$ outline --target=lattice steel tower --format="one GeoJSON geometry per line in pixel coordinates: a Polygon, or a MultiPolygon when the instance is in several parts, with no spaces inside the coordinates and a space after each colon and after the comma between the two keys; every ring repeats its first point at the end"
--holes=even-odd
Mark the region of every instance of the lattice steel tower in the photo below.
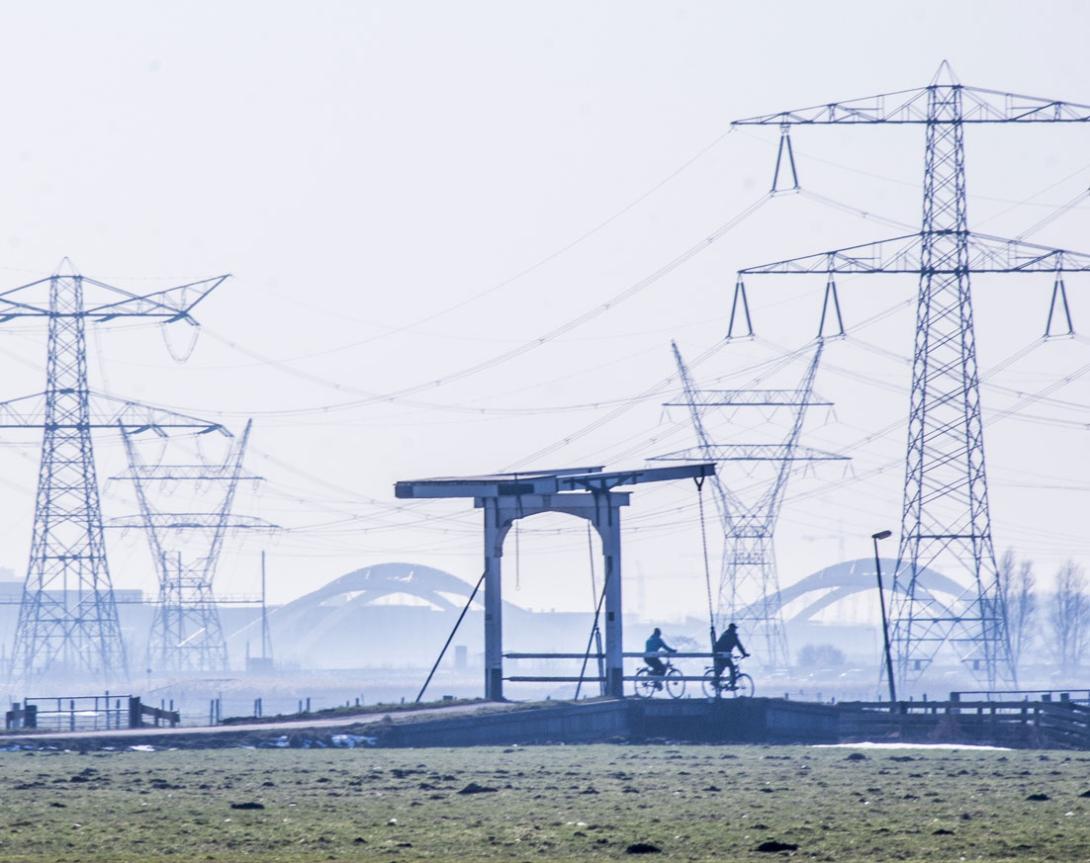
{"type": "Polygon", "coordinates": [[[114,519],[112,524],[123,527],[139,526],[145,530],[159,581],[158,602],[149,635],[146,667],[157,672],[214,672],[228,669],[228,654],[213,583],[227,530],[273,528],[262,519],[233,515],[233,504],[241,480],[257,480],[261,477],[243,475],[243,462],[253,422],[248,422],[241,437],[235,440],[221,463],[145,465],[130,435],[124,435],[130,474],[121,478],[132,480],[140,511],[139,515],[114,519]],[[208,512],[170,511],[157,502],[166,488],[186,486],[214,505],[208,512]]]}
{"type": "Polygon", "coordinates": [[[153,430],[217,428],[196,420],[140,404],[94,395],[88,386],[85,322],[137,317],[184,320],[192,306],[221,283],[227,276],[140,296],[67,271],[0,293],[0,323],[26,317],[48,318],[47,384],[44,392],[0,404],[0,428],[44,428],[30,557],[12,653],[11,679],[27,683],[48,673],[90,675],[100,681],[127,678],[126,659],[107,559],[92,437],[93,428],[153,430]],[[87,300],[88,287],[96,296],[87,300]]]}
{"type": "Polygon", "coordinates": [[[925,146],[922,223],[920,233],[741,270],[736,296],[745,290],[742,275],[760,273],[824,273],[831,282],[837,273],[916,273],[919,281],[900,543],[891,612],[898,678],[909,684],[925,671],[943,645],[949,643],[974,674],[990,686],[1013,679],[989,514],[970,273],[1048,272],[1054,274],[1053,311],[1058,291],[1066,304],[1061,275],[1066,270],[1090,270],[1090,256],[968,231],[964,125],[991,123],[1088,122],[1090,107],[957,84],[945,62],[928,87],[735,121],[737,125],[774,125],[785,136],[792,125],[909,124],[924,126],[925,146]],[[926,581],[929,570],[957,579],[964,589],[960,596],[939,596],[926,581]]]}
{"type": "Polygon", "coordinates": [[[724,534],[724,546],[715,625],[718,629],[731,620],[761,644],[757,656],[767,668],[784,669],[791,663],[779,598],[779,582],[775,559],[774,534],[790,471],[800,462],[838,460],[844,457],[801,446],[799,442],[808,406],[831,404],[813,400],[813,384],[824,346],[824,339],[819,338],[800,385],[794,389],[699,390],[675,342],[671,345],[684,392],[684,406],[688,409],[698,442],[697,450],[684,450],[657,457],[653,460],[696,460],[716,462],[717,469],[713,477],[715,500],[724,534]],[[793,411],[787,435],[773,443],[714,443],[705,418],[710,413],[755,408],[793,411]],[[728,476],[726,465],[764,466],[761,478],[728,476]],[[749,488],[731,487],[742,479],[749,488]]]}

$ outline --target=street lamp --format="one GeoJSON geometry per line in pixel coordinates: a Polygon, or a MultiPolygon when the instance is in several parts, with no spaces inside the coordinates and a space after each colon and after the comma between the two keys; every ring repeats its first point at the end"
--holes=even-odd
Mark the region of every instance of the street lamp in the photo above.
{"type": "Polygon", "coordinates": [[[883,530],[872,535],[876,568],[876,576],[880,603],[887,677],[888,681],[891,706],[894,710],[897,701],[890,646],[887,616],[883,588],[881,567],[877,541],[887,539],[892,535],[890,530],[883,530]]]}

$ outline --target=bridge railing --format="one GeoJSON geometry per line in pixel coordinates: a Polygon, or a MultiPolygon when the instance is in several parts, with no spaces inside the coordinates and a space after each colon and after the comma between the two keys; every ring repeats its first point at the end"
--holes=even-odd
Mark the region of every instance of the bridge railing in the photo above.
{"type": "Polygon", "coordinates": [[[951,701],[965,700],[1015,702],[1031,701],[1052,702],[1070,702],[1082,704],[1090,704],[1090,689],[1035,689],[1013,690],[986,690],[952,691],[949,696],[951,701]]]}
{"type": "MultiPolygon", "coordinates": [[[[557,683],[598,682],[605,679],[596,673],[597,663],[605,658],[605,654],[596,652],[589,653],[539,652],[509,652],[503,654],[504,659],[515,660],[536,660],[543,661],[556,660],[581,661],[585,658],[588,662],[587,673],[582,676],[576,675],[555,675],[549,674],[508,676],[504,679],[511,682],[542,683],[557,683]]],[[[680,651],[673,653],[650,654],[645,651],[640,652],[625,652],[621,655],[626,659],[636,659],[643,660],[649,655],[653,655],[665,662],[677,659],[704,659],[709,666],[717,656],[729,657],[730,654],[719,654],[711,652],[692,652],[680,651]]],[[[675,676],[673,680],[683,680],[689,682],[699,682],[705,679],[706,672],[699,675],[685,675],[675,676]]],[[[642,679],[633,674],[623,676],[624,681],[633,681],[642,679]]]]}
{"type": "Polygon", "coordinates": [[[1090,705],[1078,704],[1071,700],[1006,701],[955,699],[946,701],[870,702],[840,702],[842,730],[849,733],[854,728],[855,736],[866,735],[933,731],[943,721],[953,722],[965,732],[971,731],[975,737],[999,742],[1008,739],[1013,742],[1076,748],[1090,748],[1090,705]]]}

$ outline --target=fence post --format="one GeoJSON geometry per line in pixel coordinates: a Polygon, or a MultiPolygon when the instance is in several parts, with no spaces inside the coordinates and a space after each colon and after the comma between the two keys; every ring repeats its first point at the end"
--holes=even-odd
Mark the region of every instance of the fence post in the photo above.
{"type": "Polygon", "coordinates": [[[141,699],[137,696],[130,696],[128,711],[129,715],[128,722],[130,728],[140,728],[143,724],[142,718],[141,699]]]}
{"type": "Polygon", "coordinates": [[[70,726],[70,730],[73,731],[75,730],[75,702],[74,698],[70,699],[69,712],[70,726]]]}

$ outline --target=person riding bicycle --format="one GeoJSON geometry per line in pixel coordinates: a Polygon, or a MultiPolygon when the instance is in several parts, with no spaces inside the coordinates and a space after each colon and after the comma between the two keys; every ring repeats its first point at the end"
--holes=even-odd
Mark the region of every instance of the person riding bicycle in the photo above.
{"type": "MultiPolygon", "coordinates": [[[[661,652],[676,653],[677,651],[666,643],[662,637],[660,629],[656,627],[651,636],[645,643],[645,652],[644,661],[656,678],[664,678],[667,668],[658,657],[661,652]]],[[[661,679],[655,682],[655,690],[662,690],[661,679]]]]}
{"type": "Polygon", "coordinates": [[[730,668],[730,685],[732,689],[736,683],[737,669],[731,654],[734,649],[738,650],[744,659],[749,656],[738,636],[736,624],[732,622],[716,640],[714,647],[715,656],[714,661],[714,673],[717,680],[721,677],[724,668],[730,668]]]}

